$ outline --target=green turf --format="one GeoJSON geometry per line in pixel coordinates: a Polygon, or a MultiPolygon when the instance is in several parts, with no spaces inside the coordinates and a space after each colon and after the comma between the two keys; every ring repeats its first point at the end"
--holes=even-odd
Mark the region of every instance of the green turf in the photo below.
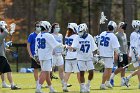
{"type": "MultiPolygon", "coordinates": [[[[130,81],[131,85],[129,88],[124,87],[120,87],[120,75],[117,75],[115,78],[115,87],[113,89],[101,90],[99,88],[101,83],[102,73],[97,72],[94,74],[94,78],[91,83],[91,92],[89,93],[140,93],[140,89],[138,89],[138,83],[137,76],[133,77],[130,81]]],[[[20,90],[11,90],[8,88],[1,88],[1,85],[0,87],[0,93],[35,93],[35,82],[33,77],[33,73],[13,73],[14,82],[19,85],[22,89],[20,90]]],[[[79,93],[79,86],[76,76],[76,74],[72,74],[70,78],[69,83],[73,85],[72,87],[68,88],[70,92],[71,93],[79,93]]],[[[62,92],[62,86],[59,79],[57,80],[53,80],[52,83],[55,89],[60,93],[62,92]]],[[[44,93],[49,93],[49,89],[48,88],[44,88],[42,89],[44,93]]],[[[87,72],[86,74],[86,82],[87,80],[87,72]]],[[[55,73],[56,76],[58,76],[58,73],[55,73]]],[[[47,85],[46,84],[45,82],[43,86],[47,85]]],[[[129,74],[131,73],[127,73],[127,75],[129,74]]],[[[6,82],[8,82],[7,79],[6,82]]],[[[1,84],[1,80],[0,83],[1,84]]]]}

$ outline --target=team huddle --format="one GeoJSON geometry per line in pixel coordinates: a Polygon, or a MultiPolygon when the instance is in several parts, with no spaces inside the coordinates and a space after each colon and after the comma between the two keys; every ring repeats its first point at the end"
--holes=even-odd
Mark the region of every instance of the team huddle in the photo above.
{"type": "MultiPolygon", "coordinates": [[[[107,26],[107,31],[102,31],[102,33],[96,39],[91,35],[88,32],[88,28],[85,22],[78,25],[75,23],[68,23],[66,34],[64,38],[64,44],[63,41],[63,36],[60,32],[60,27],[58,23],[53,23],[52,25],[47,21],[40,21],[35,23],[35,32],[31,33],[28,38],[27,49],[31,59],[32,63],[31,62],[31,67],[34,68],[34,76],[36,83],[36,88],[35,93],[42,93],[41,87],[45,80],[47,80],[46,81],[51,93],[57,92],[56,91],[53,87],[51,82],[52,70],[54,66],[58,66],[59,76],[61,80],[63,92],[69,92],[68,88],[69,86],[68,81],[72,72],[77,73],[77,79],[79,83],[80,87],[80,92],[82,93],[86,92],[90,92],[90,87],[92,87],[90,83],[93,78],[94,72],[95,69],[94,64],[99,63],[101,63],[100,60],[104,66],[104,71],[102,79],[102,82],[100,86],[100,89],[104,90],[108,88],[112,88],[114,85],[114,77],[119,73],[121,73],[121,86],[125,86],[129,87],[130,86],[129,82],[130,78],[136,75],[138,75],[138,79],[140,83],[140,31],[139,29],[140,25],[140,21],[138,20],[133,20],[132,22],[132,26],[134,29],[130,36],[130,46],[127,45],[127,37],[124,31],[126,30],[127,25],[125,22],[121,22],[117,25],[114,21],[109,21],[108,25],[107,26]],[[130,64],[134,64],[133,65],[136,69],[133,73],[126,77],[125,76],[125,70],[130,64]],[[86,71],[88,71],[88,82],[85,82],[85,78],[84,76],[86,71]],[[39,76],[38,75],[38,68],[41,68],[41,72],[39,76]],[[119,67],[117,69],[113,71],[112,68],[115,66],[119,67]],[[129,59],[132,62],[128,63],[129,59]]],[[[11,72],[10,68],[10,66],[8,71],[4,71],[4,67],[0,69],[0,72],[3,73],[11,72]]],[[[6,62],[2,60],[3,56],[6,60],[6,56],[0,55],[0,59],[2,62],[6,62]]],[[[0,35],[7,31],[3,31],[2,30],[0,35]]],[[[140,89],[140,84],[139,82],[138,88],[140,89]]],[[[14,85],[12,86],[16,87],[17,89],[19,88],[14,85]]],[[[6,63],[8,63],[7,60],[6,63]]]]}

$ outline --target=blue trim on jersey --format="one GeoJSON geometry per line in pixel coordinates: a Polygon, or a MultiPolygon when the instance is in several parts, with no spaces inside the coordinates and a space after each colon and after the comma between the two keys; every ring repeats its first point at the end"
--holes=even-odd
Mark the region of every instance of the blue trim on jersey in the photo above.
{"type": "Polygon", "coordinates": [[[84,32],[83,36],[81,38],[85,39],[88,35],[88,33],[84,32]]]}
{"type": "Polygon", "coordinates": [[[77,61],[77,65],[79,72],[80,70],[78,63],[77,61]]]}
{"type": "Polygon", "coordinates": [[[28,37],[28,41],[26,42],[30,43],[30,49],[33,56],[35,53],[35,39],[37,35],[34,31],[33,33],[31,33],[28,37]]]}

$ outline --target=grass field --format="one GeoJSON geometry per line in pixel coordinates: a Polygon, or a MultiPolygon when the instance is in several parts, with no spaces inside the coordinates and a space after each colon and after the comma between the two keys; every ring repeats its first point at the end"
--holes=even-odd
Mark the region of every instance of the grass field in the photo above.
{"type": "MultiPolygon", "coordinates": [[[[101,90],[99,88],[101,83],[102,73],[96,72],[95,72],[93,81],[91,83],[91,92],[89,93],[140,93],[140,89],[138,89],[138,83],[137,76],[134,77],[130,79],[131,86],[128,88],[124,86],[125,87],[120,87],[120,75],[117,75],[115,78],[115,87],[113,89],[101,90]]],[[[33,73],[13,73],[14,82],[23,89],[19,90],[11,90],[8,88],[1,88],[1,85],[0,87],[0,93],[35,93],[35,82],[33,77],[33,73]]],[[[76,74],[72,74],[70,78],[69,83],[73,85],[72,87],[68,88],[70,91],[69,93],[79,93],[79,88],[80,90],[78,82],[76,78],[76,74]]],[[[52,83],[54,87],[57,91],[57,92],[62,93],[62,86],[59,79],[57,80],[53,80],[52,83]]],[[[45,93],[49,93],[49,89],[47,88],[42,88],[43,92],[45,93]]],[[[56,76],[58,76],[58,73],[55,73],[56,76]]],[[[43,86],[47,85],[46,84],[45,82],[43,86]]],[[[86,74],[86,80],[87,78],[87,72],[86,74]]],[[[127,75],[129,74],[128,72],[127,75]]],[[[7,79],[6,81],[8,82],[7,79]]],[[[0,83],[1,84],[1,80],[0,83]]]]}

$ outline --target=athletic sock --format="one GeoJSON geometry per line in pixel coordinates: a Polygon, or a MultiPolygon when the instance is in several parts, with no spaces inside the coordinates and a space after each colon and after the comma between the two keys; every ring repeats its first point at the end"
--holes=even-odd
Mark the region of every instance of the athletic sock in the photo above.
{"type": "Polygon", "coordinates": [[[110,77],[110,81],[112,79],[114,79],[115,75],[113,72],[110,77]]]}
{"type": "Polygon", "coordinates": [[[89,79],[87,84],[90,85],[91,79],[90,81],[89,79]]]}
{"type": "Polygon", "coordinates": [[[64,85],[64,80],[61,80],[62,85],[64,85]]]}
{"type": "Polygon", "coordinates": [[[131,75],[127,76],[127,78],[129,79],[133,76],[131,75]]]}
{"type": "Polygon", "coordinates": [[[38,83],[36,88],[39,89],[41,89],[41,84],[38,83]]]}
{"type": "Polygon", "coordinates": [[[110,81],[106,81],[106,84],[110,84],[110,81]]]}
{"type": "Polygon", "coordinates": [[[2,84],[6,84],[6,82],[4,81],[2,81],[2,84]]]}
{"type": "Polygon", "coordinates": [[[39,83],[39,80],[37,80],[36,83],[36,88],[39,83]]]}
{"type": "Polygon", "coordinates": [[[12,87],[15,85],[13,81],[11,84],[12,87]]]}

